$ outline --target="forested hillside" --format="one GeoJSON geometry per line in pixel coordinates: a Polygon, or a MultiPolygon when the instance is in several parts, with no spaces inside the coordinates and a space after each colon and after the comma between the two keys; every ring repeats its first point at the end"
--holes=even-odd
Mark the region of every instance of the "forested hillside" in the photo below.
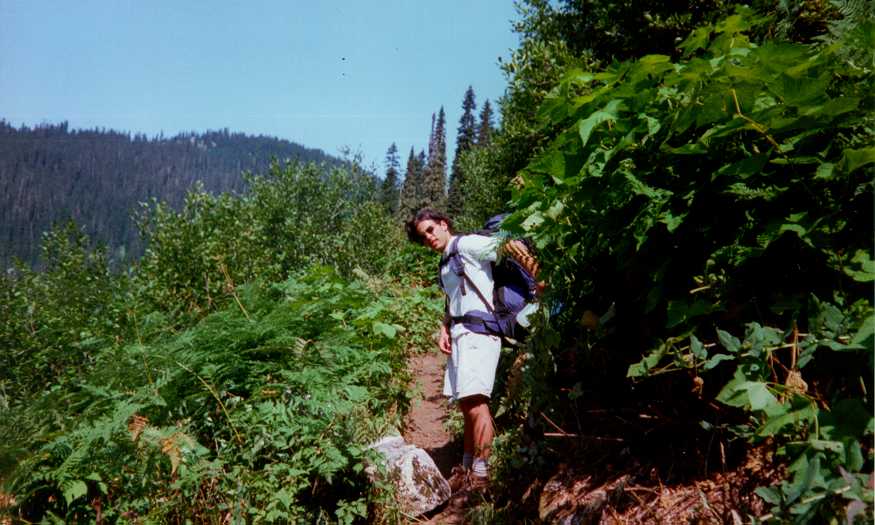
{"type": "Polygon", "coordinates": [[[240,191],[244,188],[243,172],[264,173],[273,159],[339,163],[337,159],[317,150],[276,138],[232,133],[227,130],[181,134],[171,138],[149,137],[108,130],[71,130],[66,123],[15,128],[0,119],[0,267],[7,267],[15,256],[30,264],[37,263],[41,235],[56,223],[72,220],[86,231],[93,242],[102,242],[113,250],[112,256],[122,260],[131,260],[142,254],[142,245],[132,216],[139,208],[139,203],[157,199],[175,207],[180,205],[188,189],[198,180],[208,192],[240,191]]]}
{"type": "MultiPolygon", "coordinates": [[[[403,179],[396,145],[389,146],[383,183],[356,164],[273,163],[236,192],[217,194],[195,187],[179,206],[157,202],[140,216],[145,251],[129,272],[112,272],[109,255],[72,223],[48,232],[41,246],[44,267],[0,274],[0,521],[183,523],[403,523],[414,519],[401,514],[386,484],[367,481],[368,444],[401,423],[412,399],[405,362],[413,352],[432,351],[443,304],[434,280],[437,256],[403,239],[401,221],[420,205],[452,210],[462,230],[478,228],[486,217],[508,210],[501,237],[525,237],[535,246],[547,292],[525,344],[504,349],[491,402],[497,429],[491,460],[492,489],[464,510],[469,523],[872,523],[873,513],[875,323],[873,250],[875,23],[871,1],[657,2],[648,10],[614,2],[523,0],[516,25],[521,45],[502,63],[509,80],[495,129],[490,105],[483,104],[478,125],[473,88],[463,96],[457,156],[447,161],[445,111],[433,115],[428,151],[410,150],[403,179]]],[[[199,138],[174,143],[197,158],[199,138]]]]}

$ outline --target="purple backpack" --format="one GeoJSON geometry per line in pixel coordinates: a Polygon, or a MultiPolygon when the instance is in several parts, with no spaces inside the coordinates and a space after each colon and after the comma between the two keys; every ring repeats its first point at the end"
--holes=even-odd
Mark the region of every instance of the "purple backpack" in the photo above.
{"type": "MultiPolygon", "coordinates": [[[[502,257],[500,261],[491,264],[494,283],[492,301],[488,300],[471,279],[464,273],[464,266],[456,246],[461,236],[456,236],[451,243],[449,251],[442,257],[439,267],[439,281],[443,289],[443,284],[440,278],[440,271],[446,264],[459,277],[461,284],[461,294],[466,295],[470,286],[486,306],[487,311],[477,310],[466,312],[461,316],[450,318],[451,324],[461,323],[468,329],[475,333],[494,335],[510,342],[520,341],[526,336],[526,330],[517,323],[517,314],[530,303],[534,302],[536,295],[536,279],[511,256],[502,257]]],[[[501,222],[508,214],[502,214],[490,218],[481,230],[473,233],[489,236],[495,235],[500,229],[501,222]]]]}

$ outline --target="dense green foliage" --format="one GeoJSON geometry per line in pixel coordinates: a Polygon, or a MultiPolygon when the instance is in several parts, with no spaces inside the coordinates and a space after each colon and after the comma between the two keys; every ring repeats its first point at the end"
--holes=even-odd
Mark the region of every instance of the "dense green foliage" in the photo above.
{"type": "Polygon", "coordinates": [[[102,251],[90,251],[88,239],[72,225],[49,233],[44,244],[46,268],[38,273],[25,267],[2,277],[0,319],[0,423],[0,478],[18,504],[8,511],[26,520],[180,522],[188,519],[199,522],[350,522],[394,508],[388,492],[370,491],[363,469],[368,460],[367,444],[399,424],[410,399],[406,356],[427,344],[440,308],[433,287],[411,286],[409,278],[423,284],[423,251],[407,247],[381,203],[371,177],[354,169],[324,171],[312,165],[275,164],[267,175],[249,178],[249,192],[239,195],[191,191],[181,212],[159,202],[144,208],[139,219],[150,246],[142,261],[128,274],[113,274],[102,251]]]}
{"type": "Polygon", "coordinates": [[[255,284],[239,288],[240,302],[220,309],[183,332],[166,331],[159,314],[152,313],[136,325],[143,340],[94,348],[92,365],[78,377],[46,391],[26,407],[4,411],[4,426],[16,431],[4,445],[7,455],[14,446],[33,451],[21,458],[12,489],[23,498],[22,512],[30,519],[48,511],[68,521],[92,520],[101,507],[103,519],[136,518],[158,523],[188,519],[217,522],[227,518],[249,521],[349,521],[366,516],[368,498],[362,473],[367,457],[366,444],[397,424],[409,399],[404,345],[423,327],[411,312],[430,303],[422,292],[387,287],[372,279],[341,280],[331,269],[317,269],[273,286],[255,284]]]}
{"type": "Polygon", "coordinates": [[[106,254],[101,250],[91,250],[86,236],[70,222],[44,235],[42,247],[45,268],[38,272],[24,266],[18,267],[14,272],[0,275],[0,370],[0,406],[5,407],[63,378],[77,375],[90,366],[93,360],[92,346],[96,343],[104,343],[127,329],[126,308],[128,287],[126,276],[111,274],[106,254]]]}
{"type": "Polygon", "coordinates": [[[139,222],[149,246],[140,264],[140,287],[155,305],[167,305],[174,309],[187,312],[202,312],[234,285],[258,279],[279,280],[296,271],[314,264],[328,265],[347,276],[356,266],[373,273],[384,270],[388,254],[402,246],[399,232],[386,228],[387,212],[375,198],[378,192],[371,176],[359,170],[335,168],[327,172],[314,165],[274,163],[267,175],[248,178],[249,191],[243,195],[224,194],[217,196],[198,190],[189,193],[182,210],[175,211],[165,204],[154,202],[143,210],[139,222]]]}
{"type": "Polygon", "coordinates": [[[322,152],[272,137],[250,136],[225,130],[180,134],[174,137],[149,137],[105,130],[70,130],[66,123],[16,128],[0,119],[0,268],[10,267],[14,256],[32,265],[38,264],[40,236],[54,224],[69,220],[75,221],[93,241],[105,244],[112,259],[130,261],[140,256],[144,248],[130,215],[140,202],[156,198],[175,208],[179,206],[188,188],[200,180],[208,192],[242,191],[244,184],[241,172],[263,173],[274,158],[339,165],[341,161],[322,152]]]}
{"type": "MultiPolygon", "coordinates": [[[[507,118],[503,143],[529,141],[537,152],[515,179],[512,204],[518,209],[507,227],[535,241],[551,288],[552,315],[530,342],[525,381],[528,401],[522,405],[508,395],[502,409],[517,409],[525,419],[549,409],[560,425],[579,426],[580,414],[571,408],[581,402],[622,410],[642,403],[662,411],[688,411],[693,427],[678,431],[688,439],[745,439],[754,444],[772,443],[777,459],[789,465],[785,482],[756,491],[771,508],[769,515],[796,522],[818,522],[853,510],[871,513],[872,435],[873,312],[872,207],[874,150],[872,146],[873,21],[860,19],[817,43],[753,42],[774,20],[741,9],[737,14],[697,29],[679,46],[683,56],[649,55],[603,67],[568,59],[558,81],[543,95],[533,124],[507,118]],[[556,395],[557,382],[569,395],[556,395]]],[[[484,157],[487,167],[516,163],[507,147],[484,157]]],[[[626,442],[639,456],[656,451],[627,437],[626,442]]],[[[676,440],[662,455],[693,445],[676,440]]],[[[708,453],[698,471],[707,474],[708,453]]],[[[673,460],[680,473],[682,452],[673,460]]]]}

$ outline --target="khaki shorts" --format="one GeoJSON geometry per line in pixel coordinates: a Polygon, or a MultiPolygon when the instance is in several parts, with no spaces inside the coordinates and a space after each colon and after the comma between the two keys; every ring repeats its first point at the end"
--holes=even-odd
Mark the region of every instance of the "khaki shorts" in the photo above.
{"type": "Polygon", "coordinates": [[[452,338],[452,353],[448,360],[445,373],[443,393],[452,400],[456,400],[474,395],[481,395],[490,396],[493,388],[496,370],[501,350],[501,340],[495,336],[466,332],[452,338]]]}

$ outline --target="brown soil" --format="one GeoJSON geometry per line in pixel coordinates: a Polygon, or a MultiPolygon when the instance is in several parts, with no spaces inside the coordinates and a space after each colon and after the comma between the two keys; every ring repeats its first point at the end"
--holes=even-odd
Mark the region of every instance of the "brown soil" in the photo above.
{"type": "MultiPolygon", "coordinates": [[[[407,442],[417,445],[429,453],[444,476],[448,477],[453,466],[461,462],[462,452],[461,442],[449,434],[445,428],[445,424],[450,408],[442,393],[444,368],[447,358],[436,351],[429,351],[423,354],[414,355],[409,361],[408,365],[414,376],[414,386],[421,391],[422,399],[415,401],[408,414],[405,430],[403,436],[407,442]]],[[[433,525],[445,525],[464,523],[464,510],[451,505],[445,505],[422,517],[414,523],[433,525]]]]}

